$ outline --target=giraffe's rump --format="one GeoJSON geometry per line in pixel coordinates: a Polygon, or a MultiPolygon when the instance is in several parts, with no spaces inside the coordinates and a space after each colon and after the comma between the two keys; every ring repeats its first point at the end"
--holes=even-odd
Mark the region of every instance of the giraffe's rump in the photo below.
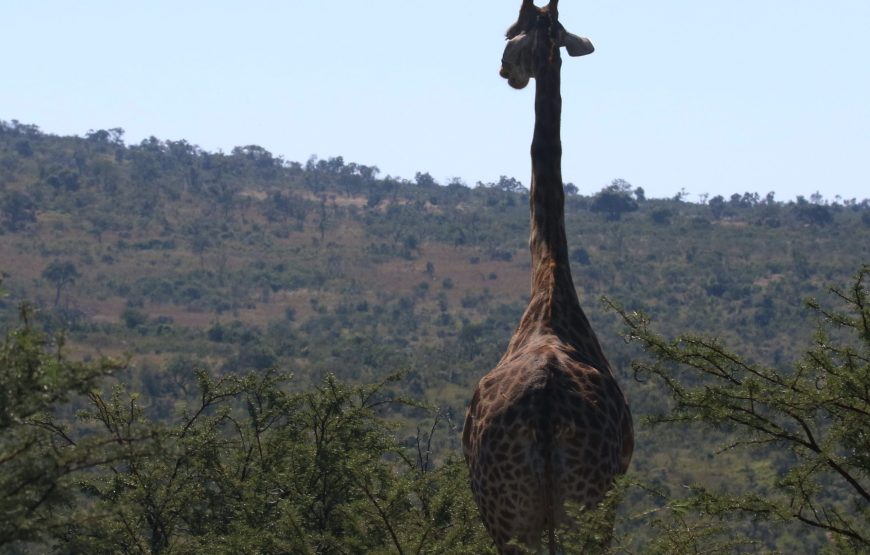
{"type": "Polygon", "coordinates": [[[564,506],[567,501],[590,507],[601,500],[617,475],[624,471],[622,456],[625,446],[624,423],[628,409],[613,377],[571,357],[564,351],[550,348],[536,353],[528,352],[504,361],[481,380],[468,411],[463,438],[465,453],[472,475],[472,488],[485,522],[490,530],[502,529],[525,530],[520,540],[526,543],[536,543],[543,533],[565,520],[564,506]],[[486,406],[485,415],[479,409],[486,406]]]}

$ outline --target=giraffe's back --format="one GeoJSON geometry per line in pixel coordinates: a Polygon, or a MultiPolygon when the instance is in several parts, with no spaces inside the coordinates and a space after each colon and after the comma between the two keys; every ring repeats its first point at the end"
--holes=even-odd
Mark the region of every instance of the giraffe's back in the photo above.
{"type": "Polygon", "coordinates": [[[463,435],[464,452],[471,471],[472,488],[486,526],[497,539],[508,531],[510,536],[530,544],[536,543],[544,532],[564,517],[563,507],[567,500],[590,506],[601,500],[617,475],[625,472],[631,452],[631,418],[623,396],[610,372],[601,372],[572,358],[562,350],[544,348],[528,351],[503,361],[480,381],[468,410],[463,435]]]}

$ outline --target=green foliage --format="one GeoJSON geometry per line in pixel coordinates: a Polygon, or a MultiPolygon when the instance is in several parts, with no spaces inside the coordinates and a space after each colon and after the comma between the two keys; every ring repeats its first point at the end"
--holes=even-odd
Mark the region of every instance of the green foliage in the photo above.
{"type": "Polygon", "coordinates": [[[5,229],[12,232],[22,230],[26,225],[36,221],[36,208],[35,204],[30,196],[23,192],[17,191],[11,191],[3,196],[0,202],[0,215],[5,229]]]}
{"type": "MultiPolygon", "coordinates": [[[[297,373],[283,391],[314,391],[330,371],[341,384],[378,383],[397,368],[410,368],[407,378],[393,387],[440,405],[454,420],[462,411],[473,383],[496,363],[524,308],[528,292],[528,193],[519,181],[506,176],[469,190],[458,178],[441,187],[423,172],[417,182],[379,175],[379,169],[334,158],[298,163],[283,160],[255,144],[212,154],[184,141],[147,140],[126,146],[120,129],[90,131],[85,137],[56,137],[19,122],[0,122],[0,270],[11,273],[0,306],[0,323],[14,326],[17,303],[30,298],[40,308],[33,327],[64,331],[71,351],[89,360],[94,352],[131,353],[131,365],[120,374],[126,397],[138,393],[145,431],[161,423],[161,435],[178,426],[179,413],[198,392],[194,369],[208,370],[215,380],[257,369],[292,368],[297,373]],[[70,282],[40,279],[41,270],[57,260],[74,263],[76,295],[61,303],[70,282]]],[[[804,352],[811,326],[797,299],[820,295],[827,283],[844,281],[859,256],[864,256],[870,203],[853,199],[826,203],[819,195],[787,202],[748,192],[691,203],[682,193],[673,199],[647,199],[642,189],[618,180],[606,189],[637,206],[613,221],[590,210],[597,199],[566,186],[566,227],[579,296],[617,373],[623,374],[641,347],[616,341],[620,320],[599,310],[593,300],[605,294],[655,315],[663,335],[688,330],[739,346],[744,358],[782,369],[804,352]]],[[[630,490],[625,497],[627,515],[684,501],[682,484],[699,483],[718,494],[768,489],[792,465],[791,453],[764,448],[747,458],[740,449],[713,453],[733,430],[725,425],[713,432],[676,424],[651,431],[639,426],[634,468],[638,478],[666,497],[630,490]]],[[[739,526],[765,548],[788,552],[822,545],[821,535],[760,521],[739,526]]],[[[655,380],[640,383],[621,377],[636,417],[664,411],[668,396],[655,380]]],[[[384,405],[376,416],[398,423],[397,437],[411,436],[424,411],[384,405]]],[[[440,433],[433,442],[436,475],[458,448],[457,433],[440,433]]],[[[246,418],[239,396],[225,402],[235,420],[246,418]]],[[[104,437],[94,422],[72,422],[68,427],[104,437]]],[[[659,530],[648,521],[625,519],[616,519],[632,529],[659,530]]],[[[454,467],[458,500],[466,500],[461,465],[454,467]]],[[[652,513],[680,528],[666,508],[652,513]]],[[[687,387],[698,385],[689,374],[679,374],[687,387]]]]}
{"type": "Polygon", "coordinates": [[[639,209],[638,200],[644,199],[643,190],[639,188],[639,195],[636,200],[631,184],[621,179],[616,179],[610,185],[601,190],[594,198],[589,209],[594,212],[601,212],[606,214],[609,220],[619,220],[624,213],[636,211],[639,209]]]}
{"type": "Polygon", "coordinates": [[[65,426],[56,421],[56,412],[69,408],[71,396],[89,393],[98,378],[119,369],[119,364],[109,360],[86,364],[69,361],[62,355],[59,345],[54,345],[34,327],[32,310],[26,306],[21,309],[21,325],[6,335],[0,347],[0,551],[13,548],[23,542],[37,541],[68,523],[69,504],[73,502],[72,483],[85,471],[106,463],[107,453],[103,439],[90,437],[78,438],[65,426]]]}
{"type": "Polygon", "coordinates": [[[605,554],[694,555],[700,553],[724,555],[736,553],[763,553],[758,541],[753,541],[697,505],[692,498],[678,497],[627,476],[622,476],[617,482],[600,505],[592,510],[574,506],[567,507],[572,520],[572,526],[559,530],[555,537],[556,542],[566,553],[605,554]]]}
{"type": "Polygon", "coordinates": [[[43,269],[42,277],[56,287],[56,294],[54,302],[55,307],[59,302],[63,287],[73,284],[80,276],[73,262],[67,261],[54,260],[43,269]]]}
{"type": "MultiPolygon", "coordinates": [[[[430,429],[401,443],[387,417],[408,404],[397,395],[398,374],[372,386],[350,386],[329,375],[313,387],[300,389],[290,375],[271,370],[247,375],[213,374],[192,359],[174,358],[166,369],[177,391],[173,418],[160,416],[144,396],[117,385],[107,398],[95,388],[97,379],[120,367],[107,360],[94,365],[68,362],[32,325],[30,312],[24,310],[20,327],[8,335],[0,354],[2,417],[0,421],[1,511],[0,546],[20,550],[101,553],[131,552],[150,553],[252,552],[275,553],[492,553],[492,544],[482,527],[468,489],[465,465],[451,455],[436,456],[435,436],[444,425],[442,412],[434,413],[430,429]],[[88,400],[75,423],[58,421],[70,393],[84,394],[88,400]]],[[[629,327],[629,339],[642,343],[654,360],[636,363],[637,374],[656,378],[674,397],[674,407],[652,419],[658,424],[698,423],[735,434],[726,449],[747,448],[782,468],[768,482],[743,491],[736,483],[726,491],[695,485],[676,495],[642,475],[622,479],[597,510],[570,509],[575,525],[557,531],[553,539],[567,552],[683,554],[763,552],[769,541],[746,522],[785,527],[793,523],[825,531],[828,541],[808,535],[801,546],[833,553],[861,553],[867,548],[868,511],[865,496],[868,476],[866,398],[870,376],[870,307],[866,285],[870,267],[864,267],[848,290],[834,289],[845,310],[828,310],[811,302],[821,321],[814,346],[792,370],[776,370],[745,361],[712,339],[688,335],[669,341],[651,331],[646,316],[618,309],[629,327]]],[[[474,343],[482,329],[465,333],[474,343]]]]}
{"type": "MultiPolygon", "coordinates": [[[[216,376],[198,369],[175,407],[178,415],[169,421],[151,416],[147,400],[116,385],[107,398],[95,388],[97,379],[120,367],[108,360],[92,365],[74,363],[51,351],[46,338],[32,328],[30,311],[22,311],[22,325],[8,335],[0,354],[0,549],[27,550],[50,546],[61,552],[111,553],[124,552],[157,553],[246,552],[277,553],[455,553],[458,545],[474,553],[490,553],[491,543],[480,524],[468,490],[465,464],[450,456],[435,463],[432,436],[445,425],[437,413],[427,434],[419,431],[409,446],[401,444],[383,415],[402,401],[390,390],[398,375],[373,386],[348,386],[328,375],[318,387],[294,392],[291,376],[273,370],[258,374],[216,376]],[[58,422],[56,415],[74,393],[88,398],[76,422],[58,422]]],[[[190,362],[176,359],[169,370],[178,380],[191,380],[190,362]]]]}
{"type": "Polygon", "coordinates": [[[794,522],[823,531],[830,537],[829,551],[857,553],[870,548],[870,368],[870,299],[867,288],[870,266],[864,266],[847,289],[831,289],[843,306],[838,310],[826,309],[813,300],[809,305],[816,314],[819,323],[812,348],[790,368],[768,367],[748,360],[726,349],[718,340],[696,335],[682,335],[670,341],[652,331],[647,316],[615,307],[628,326],[627,339],[640,343],[653,359],[633,364],[638,376],[650,376],[665,387],[674,400],[673,408],[650,419],[656,424],[689,422],[732,433],[734,439],[724,449],[746,448],[755,456],[769,457],[779,470],[761,487],[740,491],[711,491],[699,487],[689,498],[689,506],[720,518],[749,517],[776,522],[794,522]]]}
{"type": "Polygon", "coordinates": [[[148,316],[141,311],[131,307],[124,310],[121,315],[121,318],[126,326],[131,329],[135,329],[139,326],[144,325],[148,320],[148,316]]]}
{"type": "Polygon", "coordinates": [[[298,393],[289,392],[290,376],[275,372],[218,378],[198,370],[198,393],[182,405],[174,422],[152,422],[139,397],[117,388],[107,400],[95,392],[83,417],[99,426],[102,436],[123,446],[122,456],[100,472],[85,477],[81,490],[89,510],[55,538],[66,552],[103,553],[134,551],[148,553],[238,552],[324,553],[453,552],[456,545],[475,545],[474,552],[486,553],[489,541],[476,519],[476,510],[467,490],[464,464],[448,459],[434,469],[427,447],[430,438],[417,436],[416,454],[401,446],[379,413],[394,401],[385,389],[387,385],[348,387],[329,376],[315,389],[298,393]]]}
{"type": "Polygon", "coordinates": [[[650,216],[652,220],[655,224],[663,226],[670,225],[673,214],[669,209],[661,208],[663,209],[658,209],[651,212],[650,216]]]}

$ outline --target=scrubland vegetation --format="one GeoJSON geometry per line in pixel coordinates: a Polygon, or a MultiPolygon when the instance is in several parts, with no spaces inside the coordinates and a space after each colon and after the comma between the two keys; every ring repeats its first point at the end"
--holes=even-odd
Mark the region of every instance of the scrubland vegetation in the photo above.
{"type": "MultiPolygon", "coordinates": [[[[149,140],[126,146],[121,129],[92,131],[84,137],[57,137],[15,121],[0,123],[0,322],[6,339],[0,352],[0,552],[127,553],[484,553],[491,549],[468,492],[458,430],[473,383],[496,363],[524,307],[528,285],[528,194],[516,178],[468,185],[457,179],[442,185],[422,171],[410,182],[337,158],[289,163],[254,145],[211,154],[183,141],[149,140]]],[[[619,505],[613,552],[697,553],[704,552],[862,553],[870,549],[870,309],[866,290],[870,257],[870,204],[866,199],[776,199],[773,194],[742,192],[692,203],[681,193],[669,199],[647,199],[642,188],[617,179],[594,187],[567,185],[566,221],[577,290],[629,397],[637,423],[637,445],[630,473],[608,502],[619,505]]],[[[602,520],[591,513],[581,531],[564,531],[559,540],[572,549],[594,549],[602,520]]]]}

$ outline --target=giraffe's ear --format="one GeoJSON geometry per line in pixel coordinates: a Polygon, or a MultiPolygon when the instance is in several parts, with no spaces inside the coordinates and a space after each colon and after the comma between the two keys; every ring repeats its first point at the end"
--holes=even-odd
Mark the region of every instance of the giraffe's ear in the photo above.
{"type": "Polygon", "coordinates": [[[578,36],[563,30],[562,37],[562,44],[559,46],[564,46],[570,56],[575,57],[587,55],[593,53],[595,49],[591,42],[588,38],[578,36]]]}

